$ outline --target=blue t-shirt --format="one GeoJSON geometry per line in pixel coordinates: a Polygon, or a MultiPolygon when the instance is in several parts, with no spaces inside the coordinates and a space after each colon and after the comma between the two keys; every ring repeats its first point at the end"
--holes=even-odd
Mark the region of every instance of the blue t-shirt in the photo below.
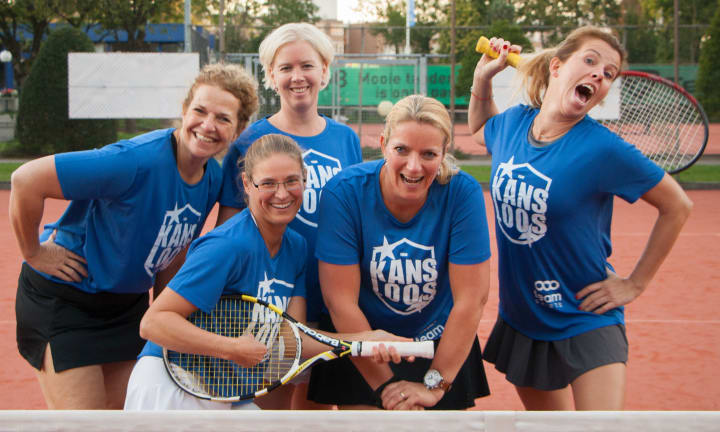
{"type": "Polygon", "coordinates": [[[239,174],[240,170],[238,163],[245,154],[250,145],[261,136],[273,133],[283,134],[294,139],[303,150],[304,163],[307,170],[307,180],[303,198],[303,204],[295,219],[290,223],[290,227],[305,237],[308,245],[306,284],[308,291],[308,321],[317,321],[320,313],[324,307],[319,287],[317,271],[317,261],[314,256],[318,219],[317,208],[322,189],[328,181],[343,168],[362,162],[362,155],[358,137],[352,129],[327,117],[323,117],[326,122],[326,127],[320,134],[308,137],[288,134],[276,128],[265,118],[257,121],[246,129],[230,148],[223,161],[223,186],[219,201],[221,205],[237,208],[245,208],[244,194],[239,174]]]}
{"type": "Polygon", "coordinates": [[[379,175],[385,160],[378,160],[357,165],[344,170],[326,185],[320,204],[320,214],[316,255],[319,260],[338,265],[360,265],[361,285],[359,292],[359,305],[372,327],[419,340],[435,340],[441,336],[453,303],[448,271],[449,263],[467,265],[485,262],[490,256],[489,237],[482,188],[472,177],[462,172],[455,175],[447,185],[441,185],[436,181],[430,186],[425,204],[409,222],[402,222],[396,219],[386,207],[381,194],[379,175]]]}
{"type": "MultiPolygon", "coordinates": [[[[272,258],[249,210],[245,209],[231,218],[223,224],[195,241],[190,246],[185,263],[167,286],[201,310],[209,313],[217,303],[221,296],[245,294],[262,299],[285,311],[292,296],[305,297],[305,266],[306,242],[301,236],[289,228],[285,231],[279,251],[272,258]]],[[[162,357],[162,349],[154,342],[147,342],[139,357],[147,355],[162,357]]]]}
{"type": "Polygon", "coordinates": [[[221,185],[221,171],[218,163],[213,159],[208,160],[202,180],[193,185],[187,184],[179,174],[172,144],[172,128],[152,132],[97,149],[55,155],[55,167],[64,198],[72,200],[59,220],[46,226],[39,240],[44,241],[56,230],[56,243],[85,258],[89,275],[78,283],[66,282],[41,272],[44,277],[57,282],[67,283],[87,292],[143,293],[151,288],[157,272],[167,267],[175,256],[199,234],[207,217],[218,198],[221,185]]]}
{"type": "Polygon", "coordinates": [[[632,146],[587,116],[559,139],[545,146],[533,146],[528,139],[528,133],[538,110],[524,105],[518,105],[488,120],[484,133],[488,152],[492,154],[491,195],[496,217],[496,235],[498,244],[500,297],[499,313],[508,324],[529,337],[541,340],[559,340],[605,326],[624,323],[623,308],[617,308],[600,315],[579,310],[575,294],[587,285],[606,279],[611,252],[610,231],[614,195],[618,196],[629,202],[634,202],[663,178],[664,172],[632,146]]]}

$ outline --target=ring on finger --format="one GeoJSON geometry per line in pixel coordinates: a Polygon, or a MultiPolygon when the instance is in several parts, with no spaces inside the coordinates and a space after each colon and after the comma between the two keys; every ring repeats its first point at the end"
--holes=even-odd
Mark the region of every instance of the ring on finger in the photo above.
{"type": "Polygon", "coordinates": [[[402,392],[400,392],[400,395],[403,400],[407,399],[407,396],[402,392]]]}

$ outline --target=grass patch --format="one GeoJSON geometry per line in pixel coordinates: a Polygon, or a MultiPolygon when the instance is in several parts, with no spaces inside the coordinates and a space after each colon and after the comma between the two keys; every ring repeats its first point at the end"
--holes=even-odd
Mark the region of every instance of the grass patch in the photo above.
{"type": "Polygon", "coordinates": [[[700,165],[696,164],[686,170],[672,176],[679,182],[699,182],[720,183],[720,165],[700,165]]]}
{"type": "Polygon", "coordinates": [[[476,179],[479,183],[489,183],[491,167],[488,165],[460,165],[461,170],[466,172],[476,179]]]}
{"type": "Polygon", "coordinates": [[[0,164],[0,181],[9,182],[11,174],[23,163],[21,162],[4,162],[0,164]]]}
{"type": "MultiPolygon", "coordinates": [[[[720,183],[720,165],[694,165],[688,169],[672,176],[676,179],[679,183],[720,183]]],[[[461,165],[460,168],[475,178],[478,182],[485,183],[489,183],[490,175],[490,166],[482,165],[461,165]]]]}

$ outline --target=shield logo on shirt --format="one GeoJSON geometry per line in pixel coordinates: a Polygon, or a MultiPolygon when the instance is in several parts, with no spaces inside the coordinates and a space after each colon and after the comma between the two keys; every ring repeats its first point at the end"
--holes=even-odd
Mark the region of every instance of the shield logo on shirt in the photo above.
{"type": "Polygon", "coordinates": [[[196,210],[188,203],[179,209],[176,202],[174,209],[166,211],[160,228],[153,246],[146,259],[144,265],[145,270],[148,276],[152,277],[159,271],[165,269],[179,252],[187,245],[191,242],[198,227],[202,214],[196,210]]]}
{"type": "Polygon", "coordinates": [[[497,223],[499,228],[505,237],[513,243],[530,246],[535,242],[543,238],[547,231],[547,201],[552,180],[528,163],[514,164],[514,155],[506,162],[500,163],[492,180],[491,190],[497,223]]]}
{"type": "Polygon", "coordinates": [[[329,180],[342,169],[342,165],[339,159],[314,150],[309,150],[303,153],[303,159],[307,174],[306,187],[303,197],[303,204],[297,215],[297,219],[314,228],[317,228],[317,209],[322,189],[329,180]]]}
{"type": "Polygon", "coordinates": [[[434,247],[421,245],[405,238],[393,243],[389,243],[386,237],[383,237],[383,245],[373,247],[372,257],[370,263],[370,277],[375,294],[389,309],[400,315],[408,315],[421,312],[435,297],[437,289],[437,263],[435,258],[434,247]]]}

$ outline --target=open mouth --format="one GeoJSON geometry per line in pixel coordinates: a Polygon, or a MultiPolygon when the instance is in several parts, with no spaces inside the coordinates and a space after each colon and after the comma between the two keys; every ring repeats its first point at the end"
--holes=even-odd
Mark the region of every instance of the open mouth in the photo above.
{"type": "Polygon", "coordinates": [[[406,176],[402,174],[400,174],[401,179],[406,183],[413,184],[417,184],[421,182],[422,181],[424,177],[412,178],[406,176]]]}
{"type": "Polygon", "coordinates": [[[587,84],[582,84],[575,87],[575,92],[578,98],[583,102],[587,102],[595,93],[595,89],[591,86],[587,84]]]}
{"type": "Polygon", "coordinates": [[[292,88],[290,89],[292,93],[297,94],[302,94],[309,90],[309,87],[305,86],[307,87],[292,88]]]}

